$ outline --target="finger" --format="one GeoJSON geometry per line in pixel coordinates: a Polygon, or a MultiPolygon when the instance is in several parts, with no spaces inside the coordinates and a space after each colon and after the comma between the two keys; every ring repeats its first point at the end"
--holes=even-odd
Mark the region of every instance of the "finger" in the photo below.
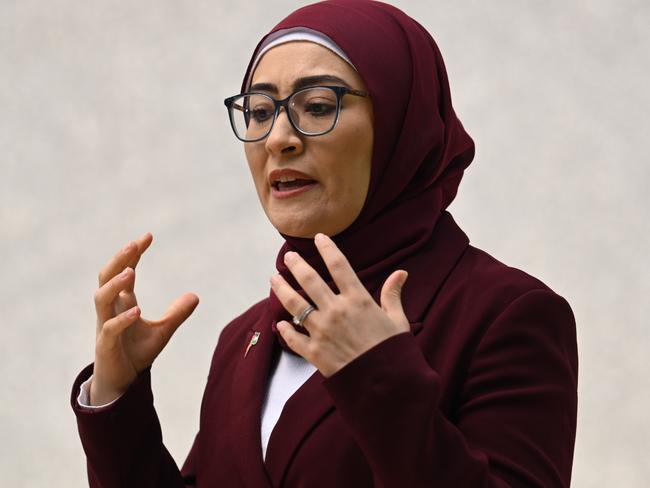
{"type": "Polygon", "coordinates": [[[101,270],[98,277],[99,287],[103,285],[126,268],[130,264],[137,264],[141,253],[150,245],[152,238],[151,234],[147,233],[137,241],[131,241],[115,255],[109,261],[101,270]],[[142,244],[142,251],[139,250],[142,244]]]}
{"type": "Polygon", "coordinates": [[[145,234],[135,241],[137,248],[137,252],[131,261],[129,261],[128,266],[135,269],[141,258],[143,253],[149,248],[153,240],[153,235],[149,232],[145,233],[145,234]]]}
{"type": "Polygon", "coordinates": [[[101,270],[98,277],[98,281],[99,287],[101,287],[127,267],[127,263],[132,259],[137,250],[136,244],[132,241],[131,241],[107,262],[105,266],[101,270]]]}
{"type": "Polygon", "coordinates": [[[308,350],[309,337],[307,335],[300,333],[289,323],[285,321],[279,321],[277,325],[278,330],[287,345],[295,352],[306,359],[308,359],[305,355],[308,350]]]}
{"type": "Polygon", "coordinates": [[[101,340],[105,341],[109,347],[116,343],[120,335],[124,330],[137,321],[141,313],[140,307],[135,306],[105,322],[101,331],[101,340]]]}
{"type": "Polygon", "coordinates": [[[185,293],[179,297],[173,302],[160,320],[150,323],[155,327],[159,327],[163,335],[163,341],[162,348],[166,344],[177,329],[193,312],[199,303],[199,297],[192,293],[185,293]]]}
{"type": "Polygon", "coordinates": [[[319,232],[315,237],[315,244],[331,275],[338,288],[342,293],[361,288],[365,289],[356,274],[346,257],[329,237],[319,232]]]}
{"type": "Polygon", "coordinates": [[[399,270],[392,273],[383,284],[380,296],[380,302],[382,308],[395,324],[408,326],[408,320],[405,315],[401,299],[401,295],[403,287],[408,277],[408,273],[403,270],[399,270]]]}
{"type": "Polygon", "coordinates": [[[118,295],[112,305],[112,311],[114,315],[121,313],[139,304],[138,303],[136,296],[133,292],[127,290],[134,288],[132,283],[126,286],[124,290],[120,291],[118,295]]]}
{"type": "Polygon", "coordinates": [[[320,309],[330,300],[335,297],[334,293],[321,277],[317,273],[298,253],[290,251],[284,255],[284,261],[292,274],[301,287],[320,309]]]}
{"type": "Polygon", "coordinates": [[[103,324],[114,316],[113,304],[114,300],[122,291],[131,286],[135,278],[135,274],[132,268],[126,268],[119,274],[115,276],[96,291],[94,297],[95,307],[99,324],[103,324]]]}
{"type": "MultiPolygon", "coordinates": [[[[137,247],[137,251],[132,259],[128,262],[127,266],[135,269],[137,266],[143,254],[149,247],[153,241],[153,237],[151,233],[147,232],[139,239],[135,241],[137,247]]],[[[133,293],[135,285],[135,280],[127,290],[127,291],[133,293]]],[[[135,296],[133,296],[133,300],[135,303],[135,296]]]]}
{"type": "Polygon", "coordinates": [[[271,286],[278,299],[287,311],[294,316],[300,315],[310,304],[309,302],[293,289],[281,275],[277,274],[271,277],[271,286]]]}

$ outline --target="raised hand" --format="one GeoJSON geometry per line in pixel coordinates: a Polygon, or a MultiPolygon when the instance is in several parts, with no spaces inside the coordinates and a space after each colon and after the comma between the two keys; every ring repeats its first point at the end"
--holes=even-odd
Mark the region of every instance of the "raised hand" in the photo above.
{"type": "Polygon", "coordinates": [[[122,395],[140,372],[152,364],[176,330],[195,309],[199,301],[198,297],[191,293],[183,294],[174,301],[161,319],[154,321],[143,318],[134,292],[135,278],[135,268],[142,255],[150,245],[153,239],[152,234],[148,233],[139,239],[128,244],[109,261],[99,274],[99,288],[95,293],[95,302],[97,321],[94,371],[90,391],[90,401],[92,405],[100,405],[108,403],[122,395]]]}
{"type": "MultiPolygon", "coordinates": [[[[313,268],[295,252],[289,252],[284,256],[285,263],[297,281],[318,309],[309,314],[303,323],[310,336],[297,332],[291,324],[285,321],[278,322],[278,330],[290,348],[315,365],[325,377],[329,377],[361,354],[389,337],[409,330],[409,323],[401,305],[401,290],[407,278],[407,272],[402,270],[395,271],[385,280],[380,297],[381,307],[376,303],[360,281],[344,255],[330,238],[322,234],[316,234],[315,244],[340,292],[335,294],[313,268]]],[[[271,277],[271,285],[276,295],[288,312],[298,317],[310,304],[299,294],[278,274],[271,277]]]]}

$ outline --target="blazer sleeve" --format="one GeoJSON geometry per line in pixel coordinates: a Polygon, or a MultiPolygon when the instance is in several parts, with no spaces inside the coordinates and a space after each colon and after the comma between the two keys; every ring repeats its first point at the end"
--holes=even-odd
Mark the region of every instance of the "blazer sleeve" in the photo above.
{"type": "Polygon", "coordinates": [[[444,416],[439,409],[441,381],[412,334],[406,333],[392,337],[363,354],[324,382],[339,412],[370,464],[376,487],[396,487],[569,487],[576,425],[577,395],[577,355],[574,318],[568,303],[550,290],[534,290],[525,293],[508,305],[489,326],[476,348],[461,389],[461,397],[451,419],[444,416]]]}
{"type": "Polygon", "coordinates": [[[92,374],[93,364],[81,371],[73,386],[71,398],[72,407],[76,415],[79,434],[87,459],[89,486],[93,488],[142,487],[184,488],[193,485],[194,476],[191,470],[193,466],[192,455],[195,449],[193,448],[185,464],[183,475],[179,470],[175,462],[163,444],[160,424],[154,408],[149,368],[142,372],[124,395],[108,406],[98,409],[84,408],[78,404],[77,399],[80,385],[92,374]]]}

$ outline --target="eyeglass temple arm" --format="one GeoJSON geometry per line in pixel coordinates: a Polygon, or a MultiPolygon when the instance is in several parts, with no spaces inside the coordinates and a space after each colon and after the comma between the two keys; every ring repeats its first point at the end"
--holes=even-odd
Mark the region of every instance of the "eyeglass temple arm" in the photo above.
{"type": "Polygon", "coordinates": [[[347,93],[352,95],[364,97],[368,97],[369,96],[368,92],[367,92],[360,90],[349,89],[348,88],[347,93]]]}

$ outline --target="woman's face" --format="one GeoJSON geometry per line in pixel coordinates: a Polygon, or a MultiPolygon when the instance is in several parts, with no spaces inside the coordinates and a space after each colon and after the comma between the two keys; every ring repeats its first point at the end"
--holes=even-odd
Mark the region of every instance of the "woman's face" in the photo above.
{"type": "MultiPolygon", "coordinates": [[[[293,129],[283,108],[280,113],[268,137],[258,142],[245,143],[245,152],[259,198],[266,214],[276,229],[285,235],[310,238],[319,232],[332,236],[341,232],[353,223],[363,207],[369,187],[373,141],[373,122],[372,105],[369,98],[350,95],[345,95],[342,100],[340,117],[334,131],[320,136],[304,136],[293,129]],[[278,184],[279,179],[290,180],[295,178],[300,181],[278,184]]],[[[277,99],[284,99],[293,93],[302,80],[308,77],[329,77],[320,82],[314,78],[308,85],[338,85],[365,91],[365,87],[358,73],[348,64],[329,50],[317,44],[308,42],[289,42],[270,49],[261,59],[253,75],[251,90],[265,92],[277,99]],[[342,81],[332,81],[333,76],[342,81]]]]}

